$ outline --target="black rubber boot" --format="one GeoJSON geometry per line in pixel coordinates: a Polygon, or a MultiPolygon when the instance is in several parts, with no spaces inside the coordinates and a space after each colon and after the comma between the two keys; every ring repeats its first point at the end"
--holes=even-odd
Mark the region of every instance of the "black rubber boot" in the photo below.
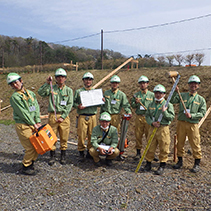
{"type": "Polygon", "coordinates": [[[136,156],[135,155],[134,160],[138,161],[141,157],[141,150],[139,149],[135,150],[137,151],[136,156]]]}
{"type": "Polygon", "coordinates": [[[84,152],[85,151],[79,151],[79,160],[80,162],[84,162],[85,161],[84,152]]]}
{"type": "Polygon", "coordinates": [[[35,173],[36,173],[34,169],[33,164],[29,165],[31,166],[25,167],[26,166],[22,165],[22,173],[26,175],[35,175],[35,173]]]}
{"type": "Polygon", "coordinates": [[[200,171],[200,166],[199,168],[200,160],[201,159],[195,159],[195,161],[194,165],[192,169],[190,169],[191,172],[196,173],[200,171]]]}
{"type": "Polygon", "coordinates": [[[147,160],[145,167],[144,165],[143,171],[147,171],[147,172],[151,170],[151,162],[148,162],[147,160]]]}
{"type": "Polygon", "coordinates": [[[156,175],[161,175],[165,172],[164,171],[166,164],[165,162],[161,162],[159,167],[155,172],[156,175]]]}
{"type": "Polygon", "coordinates": [[[183,161],[182,157],[178,157],[178,161],[176,165],[173,166],[174,169],[180,169],[183,165],[183,161]]]}
{"type": "Polygon", "coordinates": [[[55,162],[55,151],[50,151],[50,159],[48,163],[51,167],[55,162]]]}
{"type": "Polygon", "coordinates": [[[108,166],[112,166],[112,160],[110,159],[105,159],[107,167],[108,166]]]}
{"type": "Polygon", "coordinates": [[[87,149],[86,159],[87,158],[88,159],[92,159],[92,157],[87,149]]]}
{"type": "Polygon", "coordinates": [[[60,163],[63,165],[67,164],[66,163],[66,150],[61,150],[61,156],[60,163]]]}

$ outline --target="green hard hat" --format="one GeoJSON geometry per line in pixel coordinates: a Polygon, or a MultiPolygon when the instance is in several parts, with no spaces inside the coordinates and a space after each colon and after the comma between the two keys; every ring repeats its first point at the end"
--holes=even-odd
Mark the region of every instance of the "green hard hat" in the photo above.
{"type": "Polygon", "coordinates": [[[164,86],[160,84],[158,85],[157,85],[154,87],[153,92],[157,92],[166,93],[166,90],[164,86]]]}
{"type": "Polygon", "coordinates": [[[16,73],[9,73],[7,76],[7,84],[9,84],[20,79],[22,77],[16,73]]]}
{"type": "Polygon", "coordinates": [[[82,80],[83,79],[89,78],[94,79],[93,73],[92,75],[90,72],[86,72],[83,76],[82,80]]]}
{"type": "Polygon", "coordinates": [[[120,83],[121,81],[119,76],[115,75],[113,76],[112,76],[110,81],[111,83],[115,82],[120,83]]]}
{"type": "Polygon", "coordinates": [[[100,116],[99,120],[100,119],[102,121],[111,121],[111,117],[109,113],[107,112],[103,112],[100,116]]]}
{"type": "Polygon", "coordinates": [[[149,82],[149,79],[145,76],[142,75],[138,80],[138,83],[143,82],[149,82]]]}
{"type": "Polygon", "coordinates": [[[67,75],[66,71],[62,68],[58,68],[55,72],[55,77],[59,76],[63,76],[67,77],[67,75]]]}
{"type": "Polygon", "coordinates": [[[200,84],[200,78],[198,76],[194,75],[190,77],[188,81],[188,83],[195,82],[199,84],[200,84]]]}

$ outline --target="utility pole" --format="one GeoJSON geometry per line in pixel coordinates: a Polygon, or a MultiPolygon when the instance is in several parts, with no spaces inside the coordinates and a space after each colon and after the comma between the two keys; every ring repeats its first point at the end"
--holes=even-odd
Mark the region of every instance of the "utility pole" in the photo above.
{"type": "Polygon", "coordinates": [[[40,59],[41,71],[42,69],[42,41],[39,42],[40,46],[40,59]]]}
{"type": "Polygon", "coordinates": [[[101,28],[101,68],[103,71],[103,31],[101,28]]]}

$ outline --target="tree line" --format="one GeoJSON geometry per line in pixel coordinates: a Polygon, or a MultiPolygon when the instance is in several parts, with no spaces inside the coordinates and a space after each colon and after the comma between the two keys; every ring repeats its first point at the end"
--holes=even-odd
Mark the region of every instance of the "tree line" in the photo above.
{"type": "MultiPolygon", "coordinates": [[[[83,48],[75,46],[65,46],[60,44],[48,43],[36,39],[31,37],[26,38],[18,37],[12,37],[0,35],[0,68],[15,67],[23,67],[29,65],[44,65],[49,64],[70,63],[71,59],[74,63],[79,62],[79,69],[101,69],[102,65],[101,56],[101,51],[87,48],[83,48]]],[[[195,63],[199,66],[202,64],[205,55],[202,53],[198,53],[194,54],[189,54],[185,56],[181,54],[154,57],[150,55],[146,54],[143,57],[140,53],[136,57],[139,62],[139,67],[150,67],[173,66],[180,66],[184,64],[191,66],[195,63]]],[[[113,69],[119,66],[126,57],[120,53],[112,50],[104,49],[103,52],[103,65],[104,69],[113,69]]]]}

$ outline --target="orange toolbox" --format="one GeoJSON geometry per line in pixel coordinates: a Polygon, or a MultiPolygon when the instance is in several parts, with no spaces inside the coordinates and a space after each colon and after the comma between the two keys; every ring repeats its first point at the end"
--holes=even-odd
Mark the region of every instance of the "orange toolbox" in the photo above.
{"type": "Polygon", "coordinates": [[[37,132],[36,132],[30,137],[30,141],[39,155],[40,153],[41,155],[48,151],[50,151],[57,140],[57,136],[56,135],[49,124],[47,124],[40,127],[37,132]]]}

